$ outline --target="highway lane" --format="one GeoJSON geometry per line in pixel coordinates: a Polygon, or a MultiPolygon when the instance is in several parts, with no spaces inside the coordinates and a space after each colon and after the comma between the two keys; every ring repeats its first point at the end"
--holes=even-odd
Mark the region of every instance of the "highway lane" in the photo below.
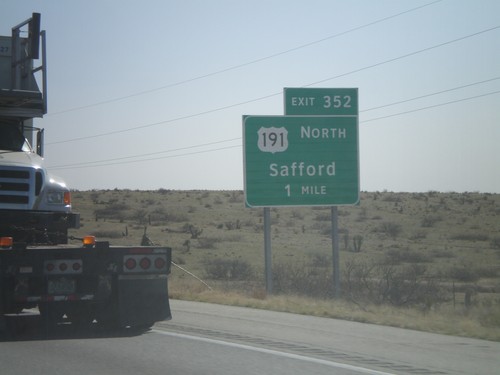
{"type": "Polygon", "coordinates": [[[0,337],[0,371],[2,375],[30,373],[34,371],[38,374],[103,374],[204,374],[333,374],[344,375],[367,374],[495,374],[499,365],[500,343],[438,335],[380,326],[252,309],[173,300],[172,305],[174,320],[156,324],[152,330],[145,332],[130,330],[118,332],[104,332],[92,326],[80,331],[66,324],[47,331],[36,327],[36,316],[25,319],[28,326],[24,331],[19,329],[9,336],[0,337]]]}
{"type": "Polygon", "coordinates": [[[315,357],[398,374],[479,374],[490,375],[497,372],[500,365],[500,343],[487,341],[442,335],[347,321],[260,310],[174,300],[172,304],[175,319],[167,324],[161,322],[157,327],[184,333],[248,343],[295,353],[311,355],[315,357]]]}
{"type": "Polygon", "coordinates": [[[70,374],[75,375],[93,374],[104,375],[156,375],[162,374],[187,375],[271,374],[275,375],[312,374],[324,375],[328,374],[347,375],[372,374],[386,375],[388,373],[368,371],[363,368],[281,351],[262,348],[255,345],[245,345],[220,340],[170,332],[163,329],[156,329],[146,332],[129,330],[115,333],[101,332],[94,327],[84,330],[75,330],[69,325],[55,327],[48,333],[43,330],[31,329],[6,337],[0,343],[0,371],[2,375],[34,373],[44,375],[70,374]]]}

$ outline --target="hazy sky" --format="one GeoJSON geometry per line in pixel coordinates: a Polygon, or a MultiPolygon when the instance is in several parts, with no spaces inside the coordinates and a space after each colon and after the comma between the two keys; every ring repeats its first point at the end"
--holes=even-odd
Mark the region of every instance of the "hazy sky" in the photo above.
{"type": "Polygon", "coordinates": [[[46,130],[46,161],[56,175],[62,176],[74,189],[243,189],[242,115],[283,115],[283,87],[353,87],[359,89],[359,138],[361,191],[462,191],[500,192],[500,2],[496,0],[417,0],[283,1],[159,0],[129,1],[123,0],[75,1],[3,0],[0,15],[0,35],[10,35],[12,27],[39,11],[43,28],[47,33],[48,71],[48,114],[34,123],[46,130]]]}

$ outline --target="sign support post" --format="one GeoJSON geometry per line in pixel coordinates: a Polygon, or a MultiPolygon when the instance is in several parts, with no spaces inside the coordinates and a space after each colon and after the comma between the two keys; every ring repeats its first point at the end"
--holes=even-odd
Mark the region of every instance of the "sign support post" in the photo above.
{"type": "Polygon", "coordinates": [[[337,206],[332,206],[331,209],[332,233],[332,253],[333,273],[333,277],[334,297],[339,298],[341,293],[340,282],[339,250],[338,225],[338,210],[337,206]]]}
{"type": "Polygon", "coordinates": [[[267,294],[272,294],[273,290],[272,264],[271,239],[271,228],[270,207],[264,207],[264,241],[265,263],[265,268],[266,290],[267,294]]]}

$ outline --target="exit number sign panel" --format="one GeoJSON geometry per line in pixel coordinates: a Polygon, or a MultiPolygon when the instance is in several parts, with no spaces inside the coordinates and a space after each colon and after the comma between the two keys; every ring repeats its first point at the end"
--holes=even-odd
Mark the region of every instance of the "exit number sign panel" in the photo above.
{"type": "Polygon", "coordinates": [[[331,116],[358,116],[358,88],[284,88],[285,110],[285,115],[308,115],[331,116]]]}

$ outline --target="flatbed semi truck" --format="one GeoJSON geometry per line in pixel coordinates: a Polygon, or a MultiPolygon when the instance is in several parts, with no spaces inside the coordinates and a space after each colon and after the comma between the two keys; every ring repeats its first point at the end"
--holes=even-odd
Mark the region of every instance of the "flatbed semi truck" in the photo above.
{"type": "Polygon", "coordinates": [[[168,296],[168,277],[171,265],[171,248],[162,246],[113,246],[105,241],[98,241],[92,236],[83,237],[78,245],[68,244],[68,229],[79,227],[79,214],[72,211],[71,192],[63,180],[53,175],[44,167],[43,148],[44,130],[33,126],[33,119],[42,117],[47,112],[46,35],[40,28],[40,14],[33,12],[32,17],[13,27],[11,36],[0,36],[0,330],[5,327],[7,314],[19,314],[23,310],[37,307],[44,322],[52,324],[67,322],[72,324],[93,323],[115,328],[129,326],[148,327],[158,321],[171,318],[168,296]],[[41,75],[42,89],[38,87],[37,76],[41,75]],[[42,65],[34,67],[35,62],[40,60],[42,65]]]}

